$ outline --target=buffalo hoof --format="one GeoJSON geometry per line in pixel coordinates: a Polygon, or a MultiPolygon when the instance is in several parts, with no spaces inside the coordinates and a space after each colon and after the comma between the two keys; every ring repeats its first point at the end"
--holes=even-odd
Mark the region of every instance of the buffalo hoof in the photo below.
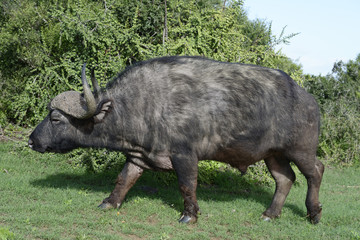
{"type": "Polygon", "coordinates": [[[113,205],[107,202],[104,202],[102,203],[97,207],[104,210],[108,209],[112,209],[115,207],[113,205]]]}
{"type": "Polygon", "coordinates": [[[318,224],[320,221],[322,214],[322,205],[320,202],[319,206],[319,210],[318,213],[313,215],[308,213],[308,215],[306,215],[310,218],[310,222],[313,224],[318,224]]]}
{"type": "Polygon", "coordinates": [[[263,214],[262,215],[260,218],[264,221],[269,222],[272,220],[270,217],[269,217],[263,214]]]}
{"type": "Polygon", "coordinates": [[[321,218],[322,212],[320,211],[319,213],[313,216],[310,216],[310,220],[312,224],[318,224],[319,223],[321,218]]]}
{"type": "Polygon", "coordinates": [[[180,219],[179,218],[179,223],[184,223],[188,224],[189,223],[195,223],[197,222],[197,218],[196,217],[192,217],[187,215],[182,215],[180,219]]]}

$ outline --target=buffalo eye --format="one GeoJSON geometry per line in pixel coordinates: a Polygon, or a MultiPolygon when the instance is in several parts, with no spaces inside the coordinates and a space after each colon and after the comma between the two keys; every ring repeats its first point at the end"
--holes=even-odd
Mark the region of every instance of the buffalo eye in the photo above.
{"type": "Polygon", "coordinates": [[[51,113],[50,118],[51,123],[55,125],[60,123],[61,122],[61,118],[62,116],[56,111],[55,111],[51,113]]]}
{"type": "Polygon", "coordinates": [[[59,124],[60,122],[60,120],[56,118],[52,118],[51,121],[52,124],[59,124]]]}

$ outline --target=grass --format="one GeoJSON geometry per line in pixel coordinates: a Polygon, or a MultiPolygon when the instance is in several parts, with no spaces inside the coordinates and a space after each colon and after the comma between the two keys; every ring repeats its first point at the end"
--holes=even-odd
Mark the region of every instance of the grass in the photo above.
{"type": "Polygon", "coordinates": [[[270,203],[275,186],[261,185],[241,179],[243,188],[238,188],[231,183],[231,178],[240,176],[219,176],[219,180],[215,179],[213,185],[202,184],[198,188],[198,199],[202,214],[197,224],[185,225],[176,223],[184,206],[175,180],[167,184],[157,178],[159,173],[146,172],[130,191],[126,201],[119,210],[102,211],[95,207],[113,190],[116,171],[95,174],[87,172],[82,168],[74,167],[70,164],[64,155],[42,154],[19,148],[9,143],[0,143],[0,239],[360,239],[360,178],[359,169],[343,169],[327,168],[325,173],[321,190],[321,201],[323,205],[323,219],[318,225],[312,225],[306,218],[306,210],[304,202],[306,193],[306,181],[298,174],[299,182],[292,189],[287,199],[280,218],[270,222],[265,222],[259,219],[260,215],[270,203]],[[225,184],[224,179],[230,179],[225,184]]]}

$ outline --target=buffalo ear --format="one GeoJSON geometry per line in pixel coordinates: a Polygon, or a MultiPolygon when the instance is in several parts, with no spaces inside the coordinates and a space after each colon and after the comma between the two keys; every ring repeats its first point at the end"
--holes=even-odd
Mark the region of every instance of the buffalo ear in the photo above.
{"type": "Polygon", "coordinates": [[[113,107],[113,102],[110,100],[104,100],[106,101],[102,101],[98,106],[98,109],[96,114],[93,116],[94,120],[95,123],[99,123],[103,121],[108,114],[109,113],[110,113],[113,107]]]}

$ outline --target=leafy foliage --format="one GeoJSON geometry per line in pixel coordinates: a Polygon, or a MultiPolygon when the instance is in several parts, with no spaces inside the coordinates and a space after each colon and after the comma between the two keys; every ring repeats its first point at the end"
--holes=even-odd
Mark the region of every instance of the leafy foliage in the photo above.
{"type": "MultiPolygon", "coordinates": [[[[135,62],[162,55],[200,55],[224,61],[251,63],[267,66],[277,67],[284,57],[272,48],[280,42],[271,33],[271,26],[258,20],[254,22],[248,20],[240,1],[232,1],[224,5],[219,1],[174,0],[167,3],[166,37],[164,39],[164,30],[165,6],[164,1],[157,0],[140,2],[124,0],[120,1],[64,0],[41,1],[29,0],[3,0],[0,5],[2,11],[0,37],[0,86],[3,93],[0,100],[1,113],[0,117],[1,123],[12,122],[24,125],[34,125],[45,116],[47,103],[60,92],[67,90],[80,90],[79,72],[82,63],[87,62],[91,68],[96,68],[97,77],[102,87],[124,67],[135,62]]],[[[281,37],[283,42],[291,36],[281,37]]]]}
{"type": "Polygon", "coordinates": [[[85,166],[89,172],[102,172],[111,169],[120,170],[125,162],[125,156],[120,152],[114,151],[110,151],[106,149],[88,149],[86,152],[82,149],[77,149],[67,154],[69,158],[73,163],[75,165],[85,166]]]}
{"type": "Polygon", "coordinates": [[[354,60],[350,60],[347,64],[341,61],[334,64],[333,73],[326,76],[307,76],[308,80],[304,82],[306,89],[316,97],[321,108],[322,116],[321,136],[318,154],[330,162],[342,165],[347,165],[360,164],[360,75],[360,55],[354,60]]]}

